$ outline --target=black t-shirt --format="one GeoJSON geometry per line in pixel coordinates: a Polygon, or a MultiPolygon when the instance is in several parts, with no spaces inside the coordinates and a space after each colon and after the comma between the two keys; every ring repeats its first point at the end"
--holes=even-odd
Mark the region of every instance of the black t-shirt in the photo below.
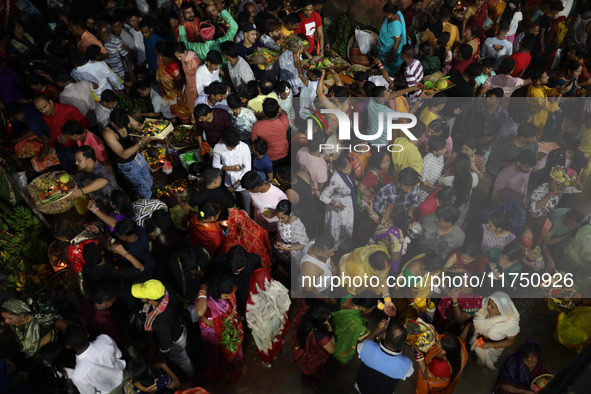
{"type": "Polygon", "coordinates": [[[165,351],[171,348],[172,344],[179,338],[182,332],[182,322],[176,301],[176,296],[173,292],[169,292],[169,302],[165,310],[156,317],[152,325],[153,331],[158,341],[161,350],[165,351]]]}
{"type": "MultiPolygon", "coordinates": [[[[240,314],[244,316],[245,309],[249,294],[250,283],[250,279],[254,270],[262,267],[261,260],[258,255],[251,253],[247,253],[247,258],[248,260],[244,269],[238,274],[233,274],[237,289],[236,293],[237,305],[240,314]]],[[[216,271],[231,271],[229,264],[227,261],[227,254],[215,256],[213,267],[216,271]]]]}
{"type": "MultiPolygon", "coordinates": [[[[540,31],[545,30],[547,34],[550,30],[552,22],[552,18],[551,18],[546,14],[545,14],[540,17],[539,22],[540,31]]],[[[545,37],[546,39],[549,37],[545,37]]]]}
{"type": "Polygon", "coordinates": [[[143,282],[146,280],[152,279],[156,269],[156,264],[154,259],[150,252],[149,245],[149,239],[146,231],[143,227],[137,226],[137,234],[139,238],[136,242],[130,243],[123,243],[124,248],[133,256],[140,261],[144,267],[144,271],[140,273],[135,277],[138,282],[143,282]]]}
{"type": "Polygon", "coordinates": [[[474,97],[474,90],[470,83],[465,80],[461,73],[457,70],[452,70],[449,74],[450,80],[452,82],[457,86],[451,88],[445,92],[448,97],[474,97]]]}
{"type": "Polygon", "coordinates": [[[220,204],[221,208],[221,212],[219,220],[226,220],[228,217],[227,209],[235,206],[236,204],[233,194],[229,190],[224,187],[220,187],[213,189],[206,189],[198,191],[191,196],[188,203],[192,207],[198,206],[208,202],[220,204]]]}

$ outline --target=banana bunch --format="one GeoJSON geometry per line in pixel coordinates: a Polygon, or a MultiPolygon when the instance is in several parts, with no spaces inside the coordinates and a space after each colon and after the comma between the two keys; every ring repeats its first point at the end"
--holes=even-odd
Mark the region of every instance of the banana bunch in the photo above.
{"type": "Polygon", "coordinates": [[[40,223],[39,219],[27,208],[23,206],[17,206],[10,215],[5,218],[5,220],[9,227],[17,231],[32,230],[38,230],[40,223]]]}

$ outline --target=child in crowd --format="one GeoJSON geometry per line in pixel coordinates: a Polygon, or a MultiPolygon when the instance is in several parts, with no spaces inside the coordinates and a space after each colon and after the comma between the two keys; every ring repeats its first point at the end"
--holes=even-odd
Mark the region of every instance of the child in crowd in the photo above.
{"type": "Polygon", "coordinates": [[[263,180],[272,181],[273,179],[273,165],[271,160],[266,153],[268,148],[267,142],[260,138],[258,138],[252,142],[253,162],[253,167],[261,177],[263,180]]]}

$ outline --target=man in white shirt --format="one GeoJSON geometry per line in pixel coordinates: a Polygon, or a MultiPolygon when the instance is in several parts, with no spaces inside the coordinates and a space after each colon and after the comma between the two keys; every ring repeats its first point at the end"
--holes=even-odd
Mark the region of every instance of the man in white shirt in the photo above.
{"type": "Polygon", "coordinates": [[[76,66],[71,72],[71,77],[78,81],[88,81],[96,83],[99,86],[93,90],[94,95],[93,97],[95,101],[98,101],[103,91],[110,88],[116,91],[122,90],[124,87],[119,78],[103,61],[96,61],[100,55],[100,48],[94,44],[88,47],[86,54],[86,58],[91,59],[83,63],[78,58],[73,56],[73,59],[76,66]]]}
{"type": "Polygon", "coordinates": [[[77,388],[80,394],[106,394],[117,391],[121,392],[121,386],[124,381],[124,372],[126,365],[125,361],[121,359],[122,354],[113,339],[108,336],[103,334],[98,336],[95,341],[89,343],[87,331],[80,326],[70,325],[65,333],[65,339],[66,347],[73,349],[76,353],[76,365],[70,378],[77,388]]]}
{"type": "Polygon", "coordinates": [[[102,92],[99,102],[96,105],[95,109],[96,121],[98,126],[101,131],[105,128],[110,121],[110,115],[113,110],[117,104],[118,100],[117,96],[111,89],[107,89],[102,92]]]}
{"type": "Polygon", "coordinates": [[[90,126],[96,126],[96,121],[95,110],[96,104],[92,94],[96,84],[88,81],[81,81],[73,83],[70,78],[70,75],[65,71],[61,71],[55,76],[55,81],[58,86],[63,89],[58,98],[59,102],[63,104],[69,104],[79,109],[81,113],[85,116],[88,121],[90,126]]]}
{"type": "Polygon", "coordinates": [[[235,43],[231,41],[228,41],[221,44],[220,47],[223,57],[227,61],[229,74],[237,93],[242,96],[245,92],[247,83],[255,79],[254,75],[250,66],[242,57],[238,56],[235,43]]]}
{"type": "Polygon", "coordinates": [[[249,216],[250,210],[251,200],[249,192],[240,185],[242,176],[247,172],[251,170],[251,163],[252,161],[250,147],[245,143],[240,141],[237,133],[233,130],[225,133],[219,143],[214,146],[213,153],[213,158],[212,167],[220,169],[225,172],[225,185],[229,190],[238,194],[238,200],[249,216]]]}
{"type": "Polygon", "coordinates": [[[198,95],[205,95],[205,87],[209,86],[213,81],[219,81],[219,68],[222,62],[222,57],[220,53],[214,50],[210,50],[207,55],[206,59],[206,63],[202,65],[197,69],[196,74],[196,84],[198,95]]]}

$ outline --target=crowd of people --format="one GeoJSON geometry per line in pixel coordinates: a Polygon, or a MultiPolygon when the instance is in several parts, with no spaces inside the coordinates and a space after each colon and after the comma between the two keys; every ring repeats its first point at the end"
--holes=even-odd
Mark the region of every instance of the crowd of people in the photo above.
{"type": "MultiPolygon", "coordinates": [[[[591,224],[587,203],[591,186],[591,107],[586,100],[591,79],[586,64],[591,28],[591,7],[587,1],[476,0],[470,3],[436,0],[385,4],[376,47],[366,54],[369,65],[350,75],[331,68],[318,70],[307,66],[327,56],[336,37],[324,24],[325,0],[280,1],[27,0],[0,4],[0,107],[3,148],[38,172],[61,169],[73,174],[76,186],[67,198],[87,204],[88,214],[54,221],[51,235],[65,244],[75,301],[53,294],[47,299],[2,295],[1,312],[16,350],[0,349],[0,387],[11,393],[205,393],[212,382],[238,383],[245,365],[244,341],[252,341],[259,360],[268,369],[283,349],[301,370],[302,385],[314,386],[326,376],[329,359],[345,364],[360,359],[355,388],[361,393],[393,393],[398,382],[417,374],[416,393],[452,393],[469,359],[500,373],[496,384],[481,391],[530,393],[534,379],[548,373],[540,346],[534,339],[519,343],[520,312],[512,300],[523,292],[503,282],[504,274],[571,273],[586,288],[591,280],[591,224]],[[174,178],[191,180],[160,199],[143,151],[153,138],[140,136],[145,118],[167,119],[175,125],[194,125],[197,162],[174,168],[174,178]],[[326,124],[305,123],[310,112],[324,108],[355,114],[359,134],[373,136],[382,131],[382,115],[405,112],[417,117],[411,138],[401,132],[366,142],[356,134],[353,141],[340,140],[336,115],[326,115],[326,124]],[[388,277],[427,278],[443,273],[452,277],[486,273],[489,285],[482,288],[417,286],[399,289],[382,286],[388,277]],[[320,279],[340,274],[379,277],[380,286],[349,286],[336,294],[320,279]],[[417,324],[434,335],[430,346],[408,345],[407,338],[417,324]],[[278,59],[267,67],[254,61],[262,48],[278,52],[278,59]],[[376,149],[376,144],[402,149],[376,149]]],[[[591,332],[591,306],[585,298],[576,298],[568,308],[548,300],[548,307],[558,312],[555,340],[580,352],[591,332]]]]}

